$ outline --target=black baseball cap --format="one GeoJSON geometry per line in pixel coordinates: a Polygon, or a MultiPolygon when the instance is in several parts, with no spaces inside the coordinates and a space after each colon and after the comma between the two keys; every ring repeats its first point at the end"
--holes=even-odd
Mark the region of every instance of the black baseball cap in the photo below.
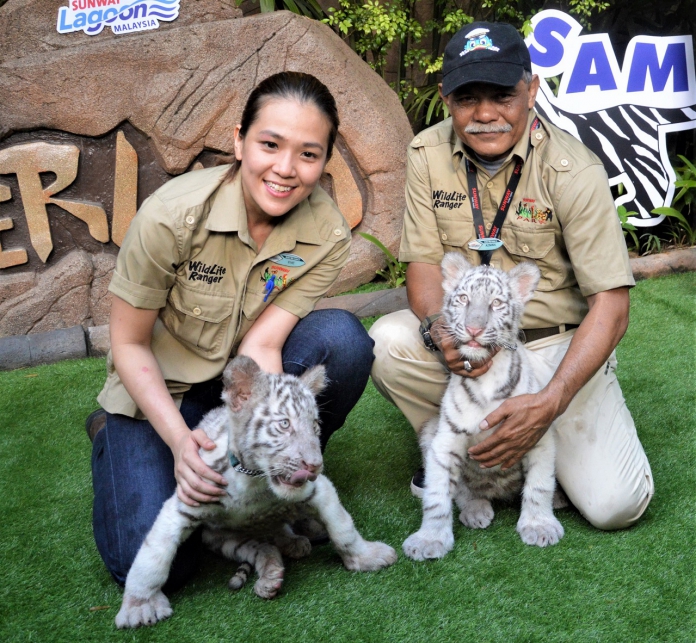
{"type": "Polygon", "coordinates": [[[521,36],[512,25],[505,23],[475,22],[460,29],[449,42],[444,51],[442,93],[447,96],[460,86],[475,82],[480,82],[502,86],[514,86],[519,82],[525,70],[531,72],[531,61],[529,52],[521,36]]]}

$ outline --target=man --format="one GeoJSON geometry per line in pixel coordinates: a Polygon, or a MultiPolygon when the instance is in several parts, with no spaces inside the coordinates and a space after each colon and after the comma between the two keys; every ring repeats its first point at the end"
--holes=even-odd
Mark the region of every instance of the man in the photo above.
{"type": "MultiPolygon", "coordinates": [[[[527,306],[522,322],[527,348],[532,349],[534,370],[545,385],[539,393],[509,399],[485,419],[488,427],[501,426],[468,453],[484,467],[515,465],[537,442],[555,419],[557,432],[557,478],[569,498],[587,520],[600,529],[621,529],[634,523],[645,510],[654,492],[651,470],[615,377],[615,348],[628,326],[629,288],[634,285],[627,252],[605,172],[600,160],[577,140],[548,123],[533,111],[540,79],[532,74],[530,57],[523,40],[510,24],[477,22],[458,31],[445,50],[440,94],[452,117],[422,132],[411,142],[408,154],[405,218],[399,260],[409,263],[406,282],[410,309],[382,317],[370,331],[376,343],[372,377],[381,394],[401,409],[416,431],[437,413],[449,372],[474,379],[489,370],[490,360],[479,363],[463,362],[438,316],[442,301],[440,262],[445,252],[460,251],[475,266],[483,261],[506,271],[522,260],[533,260],[543,273],[536,294],[527,306]],[[476,239],[489,236],[495,250],[479,254],[476,239]]],[[[411,485],[415,494],[422,493],[422,476],[416,475],[411,485]]]]}

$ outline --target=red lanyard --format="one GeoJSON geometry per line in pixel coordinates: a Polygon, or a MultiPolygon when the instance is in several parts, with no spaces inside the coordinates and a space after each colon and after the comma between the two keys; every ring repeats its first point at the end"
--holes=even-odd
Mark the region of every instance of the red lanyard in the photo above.
{"type": "MultiPolygon", "coordinates": [[[[477,239],[499,239],[501,230],[515,191],[521,178],[522,170],[525,160],[518,158],[507,186],[502,200],[496,214],[489,233],[485,233],[485,226],[480,201],[480,196],[477,184],[477,170],[475,166],[469,159],[465,159],[470,200],[477,239]]],[[[492,250],[479,250],[482,264],[486,265],[490,263],[492,250]]],[[[540,120],[535,117],[530,129],[530,141],[527,153],[527,159],[531,150],[531,132],[540,126],[540,120]]]]}

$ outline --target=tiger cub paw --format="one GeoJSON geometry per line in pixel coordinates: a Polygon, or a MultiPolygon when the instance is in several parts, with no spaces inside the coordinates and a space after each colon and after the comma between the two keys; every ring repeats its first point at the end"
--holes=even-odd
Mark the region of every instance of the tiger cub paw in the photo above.
{"type": "Polygon", "coordinates": [[[260,597],[266,599],[271,599],[277,596],[283,584],[284,568],[276,565],[270,565],[259,578],[254,585],[254,592],[260,597]]]}
{"type": "Polygon", "coordinates": [[[301,559],[311,554],[312,546],[309,539],[304,536],[295,535],[291,536],[284,535],[276,538],[275,540],[275,544],[283,555],[292,559],[301,559]]]}
{"type": "Polygon", "coordinates": [[[421,560],[442,558],[454,547],[454,539],[452,531],[435,534],[422,530],[420,530],[407,538],[403,545],[403,551],[410,559],[421,561],[421,560]]]}
{"type": "Polygon", "coordinates": [[[474,499],[468,501],[459,515],[459,520],[467,527],[473,529],[485,529],[490,525],[494,517],[494,511],[490,502],[486,499],[474,499]]]}
{"type": "Polygon", "coordinates": [[[135,628],[146,625],[152,625],[171,616],[173,611],[167,598],[161,591],[159,591],[148,599],[142,599],[126,594],[124,596],[122,606],[115,619],[116,626],[120,629],[127,628],[135,628]]]}
{"type": "Polygon", "coordinates": [[[254,591],[257,596],[266,599],[272,599],[276,597],[280,591],[283,581],[282,579],[277,579],[259,578],[254,586],[254,591]]]}
{"type": "Polygon", "coordinates": [[[525,544],[543,547],[557,544],[564,534],[564,530],[560,522],[552,515],[551,516],[540,518],[533,520],[524,520],[520,519],[517,525],[517,530],[522,540],[525,544]]]}
{"type": "Polygon", "coordinates": [[[397,561],[397,555],[394,549],[385,543],[364,541],[363,545],[358,552],[343,555],[344,566],[351,571],[375,571],[389,566],[393,564],[397,561]]]}

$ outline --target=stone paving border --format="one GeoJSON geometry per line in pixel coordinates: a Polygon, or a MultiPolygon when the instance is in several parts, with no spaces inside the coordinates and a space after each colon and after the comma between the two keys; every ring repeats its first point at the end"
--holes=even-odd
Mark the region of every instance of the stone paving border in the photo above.
{"type": "MultiPolygon", "coordinates": [[[[0,370],[10,370],[69,359],[106,355],[109,348],[108,324],[84,329],[80,326],[40,333],[0,338],[0,370]]],[[[361,318],[385,314],[407,308],[406,288],[388,289],[374,292],[325,298],[318,303],[316,309],[337,308],[351,311],[361,318]]],[[[696,272],[696,247],[631,259],[631,267],[636,281],[675,273],[696,272]]]]}

